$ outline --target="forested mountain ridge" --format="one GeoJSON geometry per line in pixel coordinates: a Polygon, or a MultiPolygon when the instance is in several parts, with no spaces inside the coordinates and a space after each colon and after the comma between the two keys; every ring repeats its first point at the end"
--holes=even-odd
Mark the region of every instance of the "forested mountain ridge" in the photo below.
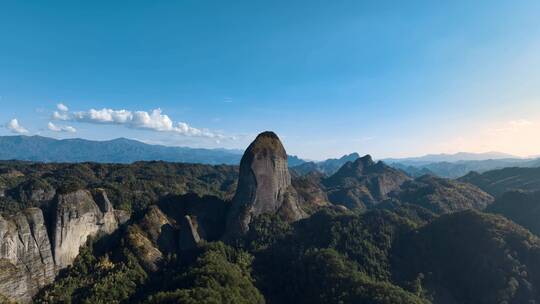
{"type": "Polygon", "coordinates": [[[512,167],[533,168],[540,167],[540,159],[527,159],[511,158],[509,159],[494,159],[472,160],[462,160],[451,162],[447,161],[439,162],[422,163],[408,162],[387,162],[394,167],[403,170],[413,177],[417,177],[424,174],[431,174],[447,178],[459,178],[471,172],[476,172],[483,173],[488,171],[512,167]]]}
{"type": "Polygon", "coordinates": [[[534,218],[504,211],[510,207],[535,205],[521,204],[511,196],[505,201],[497,200],[477,187],[465,182],[425,176],[414,179],[367,156],[348,162],[335,174],[328,176],[315,172],[300,176],[290,174],[284,148],[275,133],[264,132],[247,149],[240,166],[216,166],[158,162],[137,162],[129,165],[87,163],[67,164],[0,162],[0,205],[3,211],[0,220],[0,239],[13,245],[0,249],[0,293],[14,300],[39,303],[423,303],[532,303],[540,301],[539,290],[540,240],[530,232],[500,215],[482,213],[488,211],[507,216],[535,232],[534,218]],[[350,193],[346,197],[335,193],[350,193]]]}
{"type": "Polygon", "coordinates": [[[502,169],[494,170],[482,173],[473,172],[459,179],[464,182],[470,183],[475,185],[494,196],[498,196],[513,190],[536,191],[540,190],[540,168],[525,168],[511,167],[502,169]]]}

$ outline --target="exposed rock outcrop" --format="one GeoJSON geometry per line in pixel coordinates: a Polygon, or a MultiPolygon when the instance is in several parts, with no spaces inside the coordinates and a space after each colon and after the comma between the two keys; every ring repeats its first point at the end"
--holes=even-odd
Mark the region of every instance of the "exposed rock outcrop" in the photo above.
{"type": "Polygon", "coordinates": [[[187,250],[191,249],[196,248],[199,243],[202,241],[201,234],[204,235],[204,231],[202,231],[202,227],[199,226],[196,218],[186,215],[183,219],[180,224],[179,241],[179,250],[187,250]]]}
{"type": "Polygon", "coordinates": [[[127,232],[125,238],[127,246],[132,250],[140,260],[142,265],[146,271],[154,272],[158,270],[158,264],[163,258],[163,254],[157,247],[149,238],[147,234],[142,231],[140,227],[136,225],[132,225],[127,228],[127,232]]]}
{"type": "Polygon", "coordinates": [[[114,210],[104,190],[98,189],[93,191],[83,190],[57,195],[50,207],[50,222],[46,220],[43,211],[38,208],[29,208],[10,216],[0,216],[0,295],[16,301],[26,303],[31,301],[32,296],[36,294],[40,288],[52,282],[58,270],[62,269],[70,265],[79,253],[79,248],[86,243],[87,237],[113,233],[119,225],[128,219],[127,213],[119,210],[114,210]]]}
{"type": "Polygon", "coordinates": [[[145,233],[152,242],[155,243],[162,252],[167,253],[174,252],[177,248],[177,236],[175,230],[176,223],[171,219],[170,219],[161,211],[159,207],[151,205],[142,220],[138,225],[145,233]]]}
{"type": "Polygon", "coordinates": [[[292,184],[295,189],[298,193],[300,200],[300,204],[304,210],[310,212],[315,211],[321,207],[324,207],[330,205],[328,197],[324,190],[324,186],[322,185],[322,181],[325,176],[321,173],[316,171],[314,172],[310,172],[303,176],[296,177],[292,179],[292,184]]]}
{"type": "Polygon", "coordinates": [[[125,237],[128,245],[136,254],[141,261],[144,268],[148,271],[154,272],[158,270],[159,263],[166,254],[176,252],[178,245],[178,235],[176,222],[170,218],[156,205],[150,206],[141,220],[134,224],[129,226],[125,237]]]}
{"type": "Polygon", "coordinates": [[[291,184],[291,177],[288,170],[287,155],[281,142],[274,132],[265,132],[258,135],[254,142],[252,142],[245,152],[241,160],[239,178],[237,190],[232,202],[231,209],[228,215],[226,237],[232,237],[246,232],[252,219],[262,214],[279,214],[284,220],[294,221],[306,216],[298,204],[298,196],[291,184]]]}
{"type": "Polygon", "coordinates": [[[401,171],[388,166],[382,162],[373,162],[371,156],[367,155],[353,162],[349,162],[344,165],[333,175],[322,181],[326,187],[329,199],[333,204],[341,204],[349,208],[368,208],[373,206],[388,198],[388,194],[393,191],[398,189],[406,181],[411,179],[406,174],[401,171]]]}
{"type": "Polygon", "coordinates": [[[88,237],[95,236],[101,234],[111,234],[118,226],[118,222],[111,204],[104,191],[98,190],[95,194],[96,202],[89,190],[79,190],[71,193],[58,195],[56,202],[53,232],[53,252],[55,261],[57,268],[61,269],[71,265],[73,261],[79,253],[79,248],[86,243],[88,237]]]}
{"type": "Polygon", "coordinates": [[[31,298],[41,287],[52,282],[55,276],[55,268],[48,236],[42,211],[37,208],[30,208],[9,218],[0,217],[0,294],[21,302],[29,302],[31,298]]]}

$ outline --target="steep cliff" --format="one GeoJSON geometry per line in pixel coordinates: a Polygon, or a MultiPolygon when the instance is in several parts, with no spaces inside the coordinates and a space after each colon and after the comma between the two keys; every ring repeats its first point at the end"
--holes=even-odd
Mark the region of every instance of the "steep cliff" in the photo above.
{"type": "Polygon", "coordinates": [[[55,267],[53,259],[48,235],[42,211],[37,208],[30,208],[11,217],[4,217],[0,216],[0,294],[22,302],[29,302],[31,298],[41,287],[52,282],[55,275],[55,267]]]}
{"type": "Polygon", "coordinates": [[[98,189],[93,192],[82,190],[64,194],[58,194],[51,206],[52,219],[51,226],[47,227],[43,211],[38,208],[29,208],[10,216],[0,216],[0,294],[14,300],[21,302],[30,302],[33,295],[37,293],[40,288],[52,282],[58,270],[62,269],[70,265],[78,254],[80,246],[84,245],[88,237],[104,234],[110,234],[118,228],[119,223],[126,220],[125,213],[114,210],[104,191],[98,189]]]}
{"type": "Polygon", "coordinates": [[[291,184],[291,177],[288,170],[287,155],[281,142],[274,132],[262,132],[250,145],[245,152],[241,160],[239,178],[237,190],[233,199],[227,222],[227,237],[238,235],[246,232],[252,219],[262,214],[278,214],[287,221],[298,220],[306,215],[298,205],[298,196],[291,184]]]}
{"type": "Polygon", "coordinates": [[[97,204],[89,190],[79,190],[74,192],[65,194],[58,195],[56,202],[53,232],[53,252],[55,261],[57,268],[61,269],[70,265],[79,253],[79,248],[86,243],[88,237],[95,236],[99,234],[108,234],[114,231],[118,226],[118,222],[111,204],[103,191],[97,191],[96,196],[101,204],[97,204]]]}
{"type": "Polygon", "coordinates": [[[192,217],[187,214],[180,223],[179,240],[179,250],[187,250],[191,249],[196,248],[201,241],[202,240],[201,235],[205,236],[201,226],[200,227],[198,223],[196,217],[192,217]]]}

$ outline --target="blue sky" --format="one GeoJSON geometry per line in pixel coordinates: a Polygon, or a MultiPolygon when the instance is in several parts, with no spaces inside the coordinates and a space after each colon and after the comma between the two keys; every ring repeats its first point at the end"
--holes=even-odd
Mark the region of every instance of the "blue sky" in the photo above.
{"type": "Polygon", "coordinates": [[[4,1],[0,3],[0,118],[0,135],[19,134],[100,139],[127,137],[153,143],[199,147],[244,148],[259,131],[274,130],[283,140],[288,152],[312,159],[334,157],[351,152],[369,153],[378,158],[461,151],[482,152],[495,150],[524,156],[540,154],[540,1],[203,1],[4,1]]]}

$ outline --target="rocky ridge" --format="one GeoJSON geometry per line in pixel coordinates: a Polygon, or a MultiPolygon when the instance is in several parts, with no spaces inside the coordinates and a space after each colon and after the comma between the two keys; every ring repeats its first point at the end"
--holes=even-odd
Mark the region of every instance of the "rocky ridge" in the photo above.
{"type": "Polygon", "coordinates": [[[352,162],[348,162],[344,165],[333,175],[323,180],[323,184],[326,188],[329,200],[333,203],[343,205],[350,209],[357,208],[365,209],[371,207],[388,198],[388,194],[398,189],[405,182],[411,179],[406,174],[401,171],[388,166],[382,162],[374,162],[369,154],[352,162]]]}
{"type": "Polygon", "coordinates": [[[98,189],[92,193],[87,190],[78,190],[73,192],[57,195],[53,201],[51,223],[47,226],[47,219],[42,210],[38,208],[29,208],[14,215],[7,217],[0,216],[0,286],[0,294],[17,301],[26,303],[31,301],[31,297],[38,292],[40,288],[52,282],[57,272],[72,264],[79,252],[79,248],[84,245],[89,237],[112,233],[127,218],[124,212],[114,210],[104,191],[98,189]]]}

